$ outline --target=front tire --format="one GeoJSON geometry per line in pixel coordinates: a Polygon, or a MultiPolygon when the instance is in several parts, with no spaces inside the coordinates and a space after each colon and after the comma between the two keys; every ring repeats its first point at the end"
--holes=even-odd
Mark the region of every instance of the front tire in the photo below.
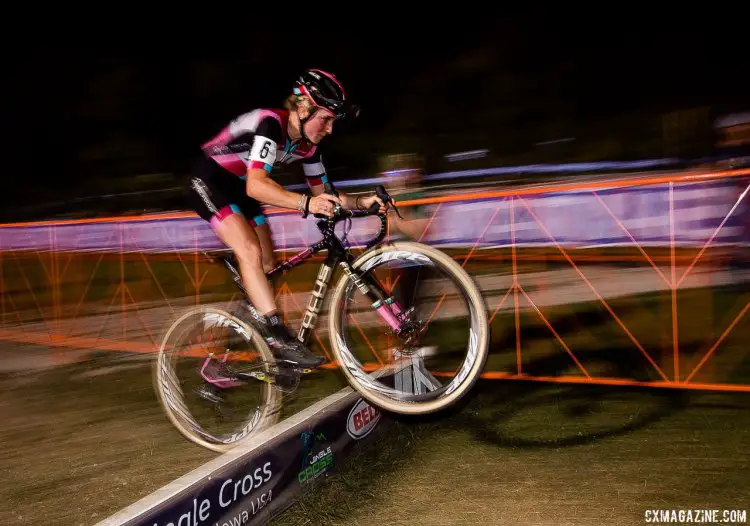
{"type": "Polygon", "coordinates": [[[377,376],[385,371],[381,369],[372,374],[366,372],[345,341],[343,324],[348,296],[356,288],[347,274],[343,274],[334,287],[329,316],[329,334],[334,356],[350,385],[372,404],[390,412],[408,415],[417,415],[438,412],[454,404],[470,390],[479,378],[484,367],[488,354],[490,335],[486,305],[478,287],[465,270],[444,252],[421,243],[409,242],[395,242],[368,251],[358,257],[352,264],[355,270],[365,273],[384,262],[398,260],[413,262],[422,262],[437,267],[457,286],[469,312],[470,321],[467,347],[462,364],[450,383],[424,396],[413,395],[387,387],[375,381],[377,376]]]}

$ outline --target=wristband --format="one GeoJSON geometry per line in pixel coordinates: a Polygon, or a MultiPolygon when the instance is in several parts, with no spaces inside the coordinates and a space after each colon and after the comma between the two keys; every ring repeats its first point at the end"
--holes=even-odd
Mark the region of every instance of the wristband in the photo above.
{"type": "Polygon", "coordinates": [[[305,195],[305,201],[303,213],[302,217],[305,218],[309,215],[309,205],[311,200],[311,196],[305,195]]]}

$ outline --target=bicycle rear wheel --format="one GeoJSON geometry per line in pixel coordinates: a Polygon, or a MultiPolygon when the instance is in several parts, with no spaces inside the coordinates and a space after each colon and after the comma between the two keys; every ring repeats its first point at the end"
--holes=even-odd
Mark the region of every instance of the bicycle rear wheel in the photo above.
{"type": "Polygon", "coordinates": [[[281,405],[281,395],[275,387],[266,381],[272,377],[275,361],[263,338],[245,322],[224,310],[209,306],[198,306],[189,309],[171,324],[162,341],[154,365],[154,387],[163,410],[170,421],[183,436],[194,443],[217,452],[224,452],[277,422],[281,405]]]}
{"type": "Polygon", "coordinates": [[[418,314],[415,309],[396,315],[403,324],[406,319],[413,329],[407,339],[405,330],[396,335],[376,311],[347,274],[343,274],[333,289],[328,323],[329,335],[334,355],[350,385],[372,404],[393,413],[417,415],[437,412],[451,406],[464,396],[478,380],[487,358],[490,338],[489,324],[484,300],[477,286],[465,270],[444,252],[420,243],[408,242],[396,242],[364,252],[353,263],[353,268],[383,289],[383,275],[377,276],[376,271],[393,263],[424,268],[437,275],[423,294],[427,304],[425,311],[418,314]],[[447,368],[441,356],[435,356],[432,349],[443,344],[450,350],[444,355],[460,359],[447,368]],[[365,363],[356,354],[365,346],[376,359],[365,363]],[[350,309],[354,302],[362,299],[366,304],[361,313],[355,316],[350,309]],[[420,343],[428,334],[436,345],[424,346],[420,343]],[[454,289],[452,299],[446,301],[446,285],[454,289]],[[456,312],[466,312],[466,321],[457,320],[456,312]],[[350,334],[346,326],[351,317],[353,327],[350,334]],[[450,378],[444,385],[437,378],[450,378]],[[442,308],[444,312],[442,318],[438,313],[442,308]]]}

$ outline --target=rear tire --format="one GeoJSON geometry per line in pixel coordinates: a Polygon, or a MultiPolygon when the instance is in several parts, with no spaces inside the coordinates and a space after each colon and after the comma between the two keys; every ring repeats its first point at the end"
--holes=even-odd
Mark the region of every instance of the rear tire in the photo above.
{"type": "Polygon", "coordinates": [[[171,324],[162,340],[155,359],[153,375],[154,386],[161,406],[169,420],[184,437],[196,444],[216,452],[225,452],[251,437],[273,425],[278,421],[281,404],[281,394],[273,385],[259,380],[251,380],[252,385],[238,387],[234,389],[260,388],[261,404],[255,410],[248,413],[241,426],[240,430],[225,437],[215,437],[204,430],[184,403],[182,390],[170,354],[170,348],[178,346],[183,335],[197,321],[211,319],[213,323],[228,328],[258,354],[264,365],[259,369],[268,375],[274,367],[275,360],[263,338],[245,322],[224,310],[209,306],[197,306],[189,309],[171,324]]]}

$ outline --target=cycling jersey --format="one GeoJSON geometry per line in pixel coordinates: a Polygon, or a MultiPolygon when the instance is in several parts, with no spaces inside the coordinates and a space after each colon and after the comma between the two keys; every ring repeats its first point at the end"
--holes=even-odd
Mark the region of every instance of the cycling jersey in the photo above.
{"type": "Polygon", "coordinates": [[[319,149],[316,145],[303,141],[292,144],[287,132],[289,111],[280,109],[257,109],[236,117],[212,139],[201,145],[203,155],[195,168],[191,179],[189,199],[192,207],[200,216],[215,226],[229,215],[241,214],[252,224],[259,226],[266,222],[260,202],[247,195],[244,182],[248,169],[261,168],[271,175],[274,169],[297,162],[301,163],[307,184],[311,187],[328,183],[328,179],[319,149]]]}
{"type": "Polygon", "coordinates": [[[301,161],[305,177],[310,186],[325,184],[328,180],[318,146],[305,142],[292,144],[287,132],[289,115],[288,110],[272,109],[257,109],[239,116],[213,138],[202,145],[204,152],[226,170],[244,179],[248,169],[259,168],[266,170],[269,174],[282,166],[301,161]]]}

